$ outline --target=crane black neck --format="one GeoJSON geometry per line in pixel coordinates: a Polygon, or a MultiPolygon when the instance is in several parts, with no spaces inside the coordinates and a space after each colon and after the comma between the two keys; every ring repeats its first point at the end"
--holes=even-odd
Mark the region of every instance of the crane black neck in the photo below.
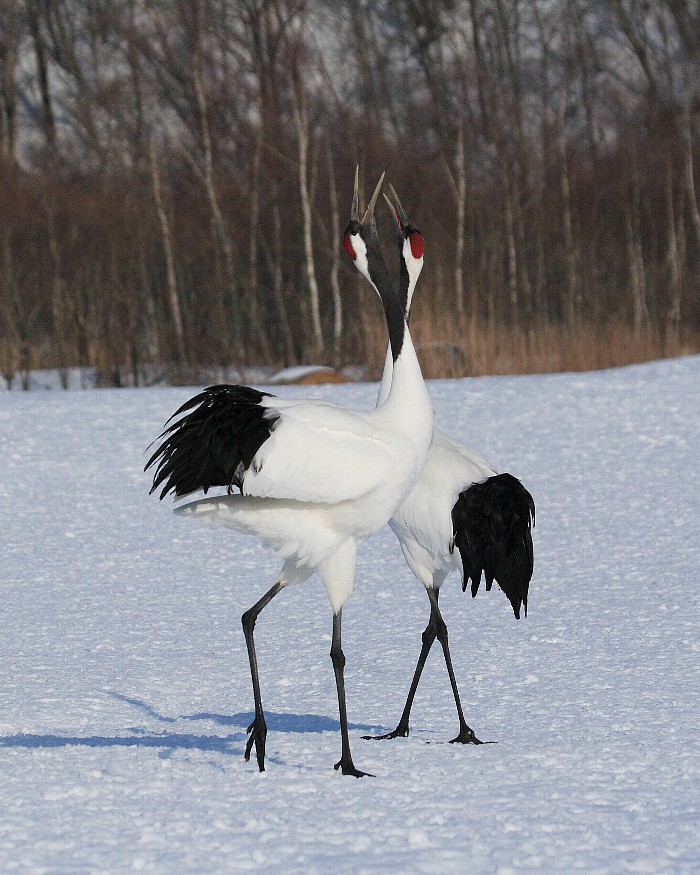
{"type": "Polygon", "coordinates": [[[369,245],[367,249],[367,258],[369,275],[382,301],[385,313],[393,361],[396,362],[402,350],[406,331],[405,308],[395,291],[385,262],[381,254],[375,246],[369,245]]]}
{"type": "Polygon", "coordinates": [[[400,270],[398,296],[399,302],[405,315],[405,321],[409,325],[410,316],[410,312],[408,300],[408,292],[410,284],[410,278],[407,265],[401,249],[400,254],[400,270]]]}

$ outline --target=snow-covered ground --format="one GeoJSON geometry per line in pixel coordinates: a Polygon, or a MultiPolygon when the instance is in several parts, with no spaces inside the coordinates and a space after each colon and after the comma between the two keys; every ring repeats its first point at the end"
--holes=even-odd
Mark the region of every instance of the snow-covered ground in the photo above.
{"type": "MultiPolygon", "coordinates": [[[[4,873],[237,872],[332,873],[697,873],[700,869],[700,482],[700,356],[608,372],[436,382],[431,384],[438,425],[521,478],[536,499],[535,566],[527,619],[515,621],[508,601],[497,588],[472,600],[453,575],[441,598],[468,721],[488,746],[447,745],[458,725],[441,654],[434,647],[417,697],[409,739],[363,742],[362,732],[393,728],[401,710],[428,613],[428,599],[408,570],[388,529],[361,546],[354,594],[344,609],[344,644],[352,750],[357,765],[377,776],[358,780],[333,772],[340,749],[335,688],[329,655],[332,612],[318,580],[284,592],[261,616],[255,631],[269,725],[267,773],[242,759],[253,697],[239,615],[274,581],[280,563],[257,541],[177,518],[149,492],[144,450],[191,389],[3,393],[0,397],[0,871],[4,873]]],[[[278,388],[281,395],[321,397],[360,407],[374,404],[376,385],[278,388]]]]}

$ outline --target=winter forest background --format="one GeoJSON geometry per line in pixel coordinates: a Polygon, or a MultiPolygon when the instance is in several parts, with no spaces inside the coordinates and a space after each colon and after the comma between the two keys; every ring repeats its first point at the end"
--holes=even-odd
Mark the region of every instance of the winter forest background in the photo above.
{"type": "MultiPolygon", "coordinates": [[[[0,4],[0,368],[7,382],[20,381],[34,368],[94,367],[102,384],[118,385],[197,376],[203,367],[281,366],[306,363],[381,365],[386,340],[379,303],[341,250],[356,162],[367,193],[384,169],[427,241],[426,264],[416,297],[413,324],[427,376],[592,368],[700,350],[700,220],[697,188],[700,130],[700,3],[696,0],[353,0],[3,0],[0,4]]],[[[387,258],[394,265],[392,220],[382,206],[379,211],[387,258]]]]}

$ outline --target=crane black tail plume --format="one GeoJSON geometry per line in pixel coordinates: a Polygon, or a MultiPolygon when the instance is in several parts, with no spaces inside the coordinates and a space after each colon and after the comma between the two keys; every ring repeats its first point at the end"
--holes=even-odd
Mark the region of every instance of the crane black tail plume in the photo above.
{"type": "Polygon", "coordinates": [[[245,386],[219,385],[208,388],[187,402],[168,420],[167,427],[160,436],[160,445],[146,465],[145,470],[157,463],[151,494],[162,484],[161,499],[171,490],[178,497],[200,490],[207,492],[212,486],[226,486],[230,493],[235,485],[241,489],[245,473],[261,445],[268,439],[279,417],[275,410],[260,403],[268,394],[245,386]]]}
{"type": "Polygon", "coordinates": [[[531,528],[535,521],[535,505],[532,497],[518,479],[504,472],[480,483],[474,484],[460,494],[452,510],[453,546],[459,550],[463,567],[463,591],[471,578],[471,596],[476,596],[483,572],[486,583],[486,589],[490,591],[494,578],[509,599],[516,618],[520,618],[521,604],[527,617],[528,591],[534,564],[531,528]]]}

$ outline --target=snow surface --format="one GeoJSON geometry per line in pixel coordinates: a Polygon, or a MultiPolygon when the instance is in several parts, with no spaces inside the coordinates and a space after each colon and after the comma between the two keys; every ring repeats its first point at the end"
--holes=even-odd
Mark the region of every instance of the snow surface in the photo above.
{"type": "MultiPolygon", "coordinates": [[[[263,696],[269,724],[267,773],[242,759],[253,696],[239,615],[273,583],[280,562],[255,540],[177,518],[149,492],[144,450],[191,389],[171,388],[3,394],[0,398],[0,525],[2,548],[0,622],[0,871],[4,873],[234,872],[339,873],[697,873],[700,869],[700,634],[700,483],[700,356],[606,372],[432,382],[437,425],[524,480],[536,500],[535,565],[527,618],[517,622],[502,592],[463,594],[454,574],[443,588],[442,604],[467,718],[479,736],[498,744],[452,746],[457,720],[441,653],[434,647],[416,700],[409,739],[363,742],[362,733],[392,729],[399,717],[428,614],[428,599],[407,568],[388,529],[360,547],[355,592],[344,611],[347,693],[354,763],[377,776],[358,780],[333,772],[340,752],[335,688],[330,658],[331,610],[317,578],[281,594],[261,615],[256,630],[263,696]]],[[[325,398],[361,408],[374,404],[375,384],[286,387],[279,394],[325,398]]]]}

